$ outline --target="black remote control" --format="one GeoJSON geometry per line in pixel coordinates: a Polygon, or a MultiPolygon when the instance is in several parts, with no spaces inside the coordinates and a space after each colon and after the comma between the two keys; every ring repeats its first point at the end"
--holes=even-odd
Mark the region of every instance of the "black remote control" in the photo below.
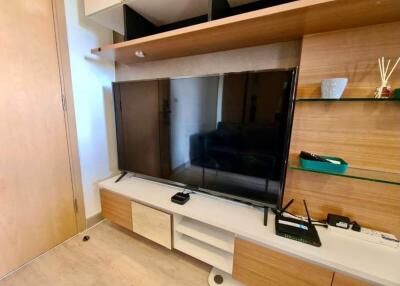
{"type": "Polygon", "coordinates": [[[324,162],[330,163],[330,161],[318,155],[303,151],[301,151],[300,156],[302,158],[306,160],[308,160],[324,162]]]}

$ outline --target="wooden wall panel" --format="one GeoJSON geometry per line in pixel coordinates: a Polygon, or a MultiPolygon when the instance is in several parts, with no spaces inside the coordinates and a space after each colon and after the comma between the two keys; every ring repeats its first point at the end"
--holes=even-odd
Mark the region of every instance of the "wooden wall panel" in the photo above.
{"type": "MultiPolygon", "coordinates": [[[[394,59],[400,56],[400,22],[384,24],[310,35],[305,36],[303,40],[303,46],[301,58],[301,66],[299,78],[298,98],[320,97],[320,83],[322,79],[338,77],[349,77],[349,84],[344,94],[345,97],[374,97],[375,88],[380,84],[380,80],[379,69],[377,59],[383,56],[388,59],[390,58],[394,59]]],[[[392,76],[390,82],[393,87],[400,87],[400,68],[392,76]]]]}
{"type": "Polygon", "coordinates": [[[260,246],[249,241],[241,239],[236,239],[235,244],[233,272],[233,277],[249,286],[263,286],[267,285],[284,286],[330,286],[333,278],[333,272],[329,270],[280,253],[260,246]]]}
{"type": "Polygon", "coordinates": [[[100,193],[102,212],[103,217],[117,224],[130,230],[132,230],[132,220],[131,201],[127,198],[123,196],[101,189],[100,193]]]}
{"type": "Polygon", "coordinates": [[[327,213],[332,213],[347,216],[364,226],[392,233],[400,237],[400,187],[395,185],[385,184],[326,175],[293,170],[288,172],[284,198],[284,204],[288,202],[291,198],[295,199],[290,211],[306,216],[302,200],[306,199],[311,216],[316,219],[326,219],[327,213]]]}
{"type": "MultiPolygon", "coordinates": [[[[290,152],[290,160],[297,159],[301,150],[322,154],[339,156],[349,162],[351,167],[396,173],[400,174],[400,104],[396,102],[298,102],[296,106],[290,152]]],[[[374,97],[374,90],[380,83],[377,60],[381,56],[394,59],[400,55],[400,22],[391,23],[304,36],[301,59],[297,98],[311,98],[320,97],[320,83],[323,78],[348,77],[350,81],[344,97],[374,97]]],[[[284,203],[293,198],[297,199],[291,209],[297,213],[304,214],[302,200],[306,198],[313,218],[325,219],[328,212],[345,215],[368,227],[400,235],[400,186],[299,171],[288,171],[284,198],[284,203]]],[[[400,87],[400,70],[396,70],[391,81],[392,86],[400,87]]]]}
{"type": "Polygon", "coordinates": [[[292,133],[291,150],[291,159],[297,159],[301,150],[322,154],[337,156],[345,159],[351,167],[397,173],[400,175],[400,102],[344,102],[340,103],[312,102],[302,102],[296,104],[296,108],[292,133]]]}

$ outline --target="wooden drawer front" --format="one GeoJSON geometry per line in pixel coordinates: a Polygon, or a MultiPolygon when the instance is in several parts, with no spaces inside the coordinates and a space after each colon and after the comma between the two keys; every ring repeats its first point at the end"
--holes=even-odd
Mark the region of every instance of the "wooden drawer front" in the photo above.
{"type": "Polygon", "coordinates": [[[101,189],[100,194],[102,211],[102,215],[106,218],[112,222],[130,230],[132,230],[132,221],[131,202],[130,200],[120,195],[101,189]]]}
{"type": "Polygon", "coordinates": [[[235,239],[234,263],[233,270],[233,277],[249,286],[258,286],[275,285],[289,286],[291,285],[298,286],[305,285],[330,286],[333,278],[333,272],[331,271],[289,256],[273,251],[242,239],[235,239]]]}
{"type": "Polygon", "coordinates": [[[132,216],[132,230],[136,233],[153,241],[169,249],[172,249],[172,237],[171,220],[172,218],[170,214],[163,212],[141,204],[135,202],[131,202],[132,216]]]}
{"type": "Polygon", "coordinates": [[[332,286],[371,286],[374,284],[370,284],[366,282],[359,280],[356,279],[340,273],[335,272],[333,280],[332,286]]]}

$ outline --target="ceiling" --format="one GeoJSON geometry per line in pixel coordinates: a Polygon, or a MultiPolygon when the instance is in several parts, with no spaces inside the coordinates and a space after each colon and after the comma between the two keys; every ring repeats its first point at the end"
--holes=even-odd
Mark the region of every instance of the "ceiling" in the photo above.
{"type": "MultiPolygon", "coordinates": [[[[156,25],[158,26],[175,22],[186,19],[192,18],[198,16],[207,14],[208,8],[208,0],[131,0],[126,4],[156,25]]],[[[231,6],[236,6],[256,1],[258,0],[228,0],[231,6]]]]}

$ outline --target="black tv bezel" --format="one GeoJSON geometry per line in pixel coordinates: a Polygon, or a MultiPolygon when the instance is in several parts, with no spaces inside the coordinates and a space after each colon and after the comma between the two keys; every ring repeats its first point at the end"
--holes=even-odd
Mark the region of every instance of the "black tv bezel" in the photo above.
{"type": "MultiPolygon", "coordinates": [[[[280,69],[271,69],[255,70],[235,72],[228,72],[222,74],[230,74],[251,73],[264,72],[283,71],[292,72],[292,78],[290,90],[287,124],[287,128],[285,134],[285,145],[282,166],[283,170],[280,182],[280,191],[278,195],[277,203],[274,204],[233,195],[217,191],[189,185],[179,182],[135,172],[130,170],[126,170],[120,167],[123,165],[124,159],[120,151],[123,145],[121,141],[122,136],[122,132],[119,128],[121,125],[122,120],[121,115],[122,111],[119,87],[119,83],[130,82],[140,82],[158,80],[186,78],[209,77],[218,75],[220,74],[213,74],[164,78],[125,81],[113,82],[112,84],[114,103],[115,119],[117,146],[118,169],[123,172],[134,174],[135,177],[183,189],[210,195],[220,198],[238,202],[245,204],[263,208],[276,208],[280,209],[282,205],[287,171],[291,137],[293,122],[298,75],[298,67],[292,67],[294,68],[280,69]]],[[[268,186],[268,178],[266,183],[268,186]]]]}

